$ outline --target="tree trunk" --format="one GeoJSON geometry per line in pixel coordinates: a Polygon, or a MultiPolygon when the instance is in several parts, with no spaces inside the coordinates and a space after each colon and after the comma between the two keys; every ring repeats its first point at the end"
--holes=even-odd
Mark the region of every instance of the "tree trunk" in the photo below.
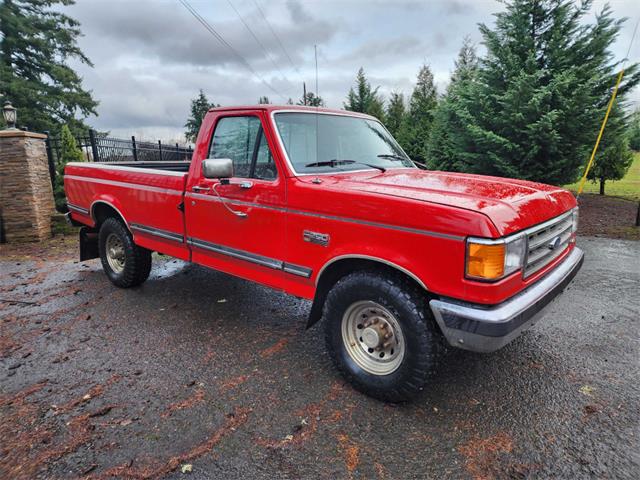
{"type": "Polygon", "coordinates": [[[636,219],[635,225],[638,226],[640,226],[640,200],[638,203],[638,207],[636,219]]]}
{"type": "Polygon", "coordinates": [[[600,185],[599,194],[601,195],[605,195],[605,181],[607,181],[603,178],[601,178],[600,181],[600,185]]]}

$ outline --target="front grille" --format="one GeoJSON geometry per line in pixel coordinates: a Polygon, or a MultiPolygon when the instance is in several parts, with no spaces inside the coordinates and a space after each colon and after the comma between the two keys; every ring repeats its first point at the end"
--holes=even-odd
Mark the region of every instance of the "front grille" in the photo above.
{"type": "Polygon", "coordinates": [[[525,260],[524,277],[528,277],[546,266],[564,252],[568,246],[572,233],[572,212],[570,211],[562,215],[525,231],[527,235],[527,256],[525,260]]]}

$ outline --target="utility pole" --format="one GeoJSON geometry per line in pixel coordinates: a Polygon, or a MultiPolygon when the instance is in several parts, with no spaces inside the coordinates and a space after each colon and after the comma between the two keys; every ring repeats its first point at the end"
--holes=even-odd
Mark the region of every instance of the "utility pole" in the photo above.
{"type": "Polygon", "coordinates": [[[306,107],[307,103],[306,84],[304,81],[303,83],[303,103],[306,107]]]}

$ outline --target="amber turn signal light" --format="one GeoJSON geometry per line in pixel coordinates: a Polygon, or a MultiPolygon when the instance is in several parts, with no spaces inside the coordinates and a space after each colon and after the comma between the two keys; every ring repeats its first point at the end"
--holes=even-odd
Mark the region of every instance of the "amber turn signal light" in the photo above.
{"type": "Polygon", "coordinates": [[[481,279],[492,280],[498,279],[504,275],[505,255],[505,247],[504,243],[496,244],[482,244],[469,242],[467,245],[467,276],[481,279]]]}

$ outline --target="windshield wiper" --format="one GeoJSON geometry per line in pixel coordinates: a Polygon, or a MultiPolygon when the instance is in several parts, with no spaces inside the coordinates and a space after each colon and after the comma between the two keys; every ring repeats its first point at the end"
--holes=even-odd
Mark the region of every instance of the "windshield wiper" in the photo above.
{"type": "Polygon", "coordinates": [[[380,154],[376,157],[388,159],[394,161],[406,161],[408,160],[419,166],[423,167],[424,169],[428,169],[427,165],[423,163],[408,159],[408,158],[399,155],[391,154],[380,154]]]}
{"type": "Polygon", "coordinates": [[[335,159],[331,159],[333,160],[314,162],[305,165],[305,167],[321,167],[326,166],[334,168],[341,165],[352,164],[358,164],[368,166],[368,167],[380,170],[382,172],[386,172],[385,168],[377,165],[351,160],[341,159],[343,160],[335,159]]]}

